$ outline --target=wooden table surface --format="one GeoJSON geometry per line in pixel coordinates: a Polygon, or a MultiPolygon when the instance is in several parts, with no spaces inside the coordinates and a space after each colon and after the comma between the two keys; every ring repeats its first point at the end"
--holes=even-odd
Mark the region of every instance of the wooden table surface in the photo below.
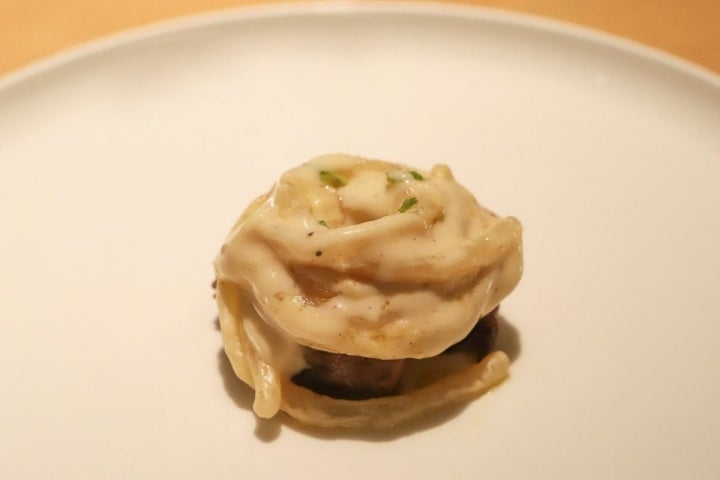
{"type": "MultiPolygon", "coordinates": [[[[263,3],[263,0],[0,0],[0,75],[62,50],[121,30],[178,16],[244,5],[263,3]]],[[[584,25],[632,39],[669,52],[716,72],[720,72],[720,0],[458,0],[458,3],[481,5],[534,14],[584,25]]]]}

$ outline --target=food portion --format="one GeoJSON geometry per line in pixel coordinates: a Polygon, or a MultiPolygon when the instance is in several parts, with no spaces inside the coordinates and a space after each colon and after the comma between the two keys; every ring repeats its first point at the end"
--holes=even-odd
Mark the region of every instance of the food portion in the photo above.
{"type": "Polygon", "coordinates": [[[492,348],[497,331],[495,314],[500,301],[514,289],[522,274],[521,225],[514,217],[501,218],[478,204],[474,197],[454,179],[449,167],[439,165],[426,172],[387,162],[336,154],[319,157],[285,173],[273,188],[250,205],[232,229],[216,259],[217,298],[225,351],[237,376],[255,390],[254,410],[259,417],[268,418],[282,410],[303,422],[320,426],[383,427],[395,425],[430,409],[477,396],[507,376],[508,357],[492,348]]]}

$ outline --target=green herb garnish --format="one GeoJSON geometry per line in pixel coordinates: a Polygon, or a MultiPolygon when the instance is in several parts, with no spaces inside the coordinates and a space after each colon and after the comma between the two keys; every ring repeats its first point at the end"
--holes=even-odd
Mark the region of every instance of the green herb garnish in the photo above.
{"type": "Polygon", "coordinates": [[[327,228],[329,228],[329,227],[325,221],[323,220],[319,220],[318,223],[323,226],[327,228]]]}
{"type": "Polygon", "coordinates": [[[320,170],[319,175],[321,181],[327,185],[334,188],[338,188],[343,186],[347,184],[347,180],[340,176],[328,170],[320,170]]]}
{"type": "Polygon", "coordinates": [[[404,213],[417,203],[418,201],[416,197],[412,197],[405,199],[398,210],[400,213],[404,213]]]}
{"type": "Polygon", "coordinates": [[[404,182],[409,182],[413,180],[420,181],[424,180],[424,178],[418,171],[412,171],[394,170],[386,173],[387,180],[391,183],[404,182]]]}

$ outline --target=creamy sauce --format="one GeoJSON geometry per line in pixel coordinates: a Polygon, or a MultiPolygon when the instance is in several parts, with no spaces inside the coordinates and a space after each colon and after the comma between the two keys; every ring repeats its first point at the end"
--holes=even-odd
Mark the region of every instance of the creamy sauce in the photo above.
{"type": "Polygon", "coordinates": [[[256,200],[246,211],[230,233],[214,264],[219,281],[232,284],[251,307],[243,308],[244,329],[256,357],[262,360],[262,372],[256,370],[254,384],[259,380],[277,385],[277,374],[287,375],[302,368],[298,344],[322,350],[382,359],[423,358],[434,356],[466,336],[478,319],[493,309],[517,285],[522,272],[521,225],[514,217],[500,218],[481,206],[468,191],[456,182],[447,166],[437,166],[428,172],[417,172],[400,165],[337,154],[319,157],[284,174],[272,191],[256,200]]]}

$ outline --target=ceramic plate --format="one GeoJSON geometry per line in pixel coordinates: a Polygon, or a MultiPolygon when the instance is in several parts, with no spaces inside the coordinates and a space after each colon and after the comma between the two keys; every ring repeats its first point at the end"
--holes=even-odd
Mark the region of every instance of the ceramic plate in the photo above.
{"type": "Polygon", "coordinates": [[[720,83],[718,77],[660,53],[575,27],[495,11],[425,5],[298,4],[224,12],[143,29],[77,49],[0,80],[0,366],[1,478],[39,479],[356,478],[555,478],[715,478],[720,470],[720,296],[720,83]],[[281,172],[319,154],[341,151],[421,166],[447,162],[484,205],[523,221],[526,270],[520,286],[504,303],[501,343],[512,355],[511,376],[503,385],[477,401],[387,433],[305,430],[282,418],[259,422],[251,412],[252,393],[233,377],[223,356],[211,288],[213,258],[235,218],[251,199],[267,190],[281,172]]]}

